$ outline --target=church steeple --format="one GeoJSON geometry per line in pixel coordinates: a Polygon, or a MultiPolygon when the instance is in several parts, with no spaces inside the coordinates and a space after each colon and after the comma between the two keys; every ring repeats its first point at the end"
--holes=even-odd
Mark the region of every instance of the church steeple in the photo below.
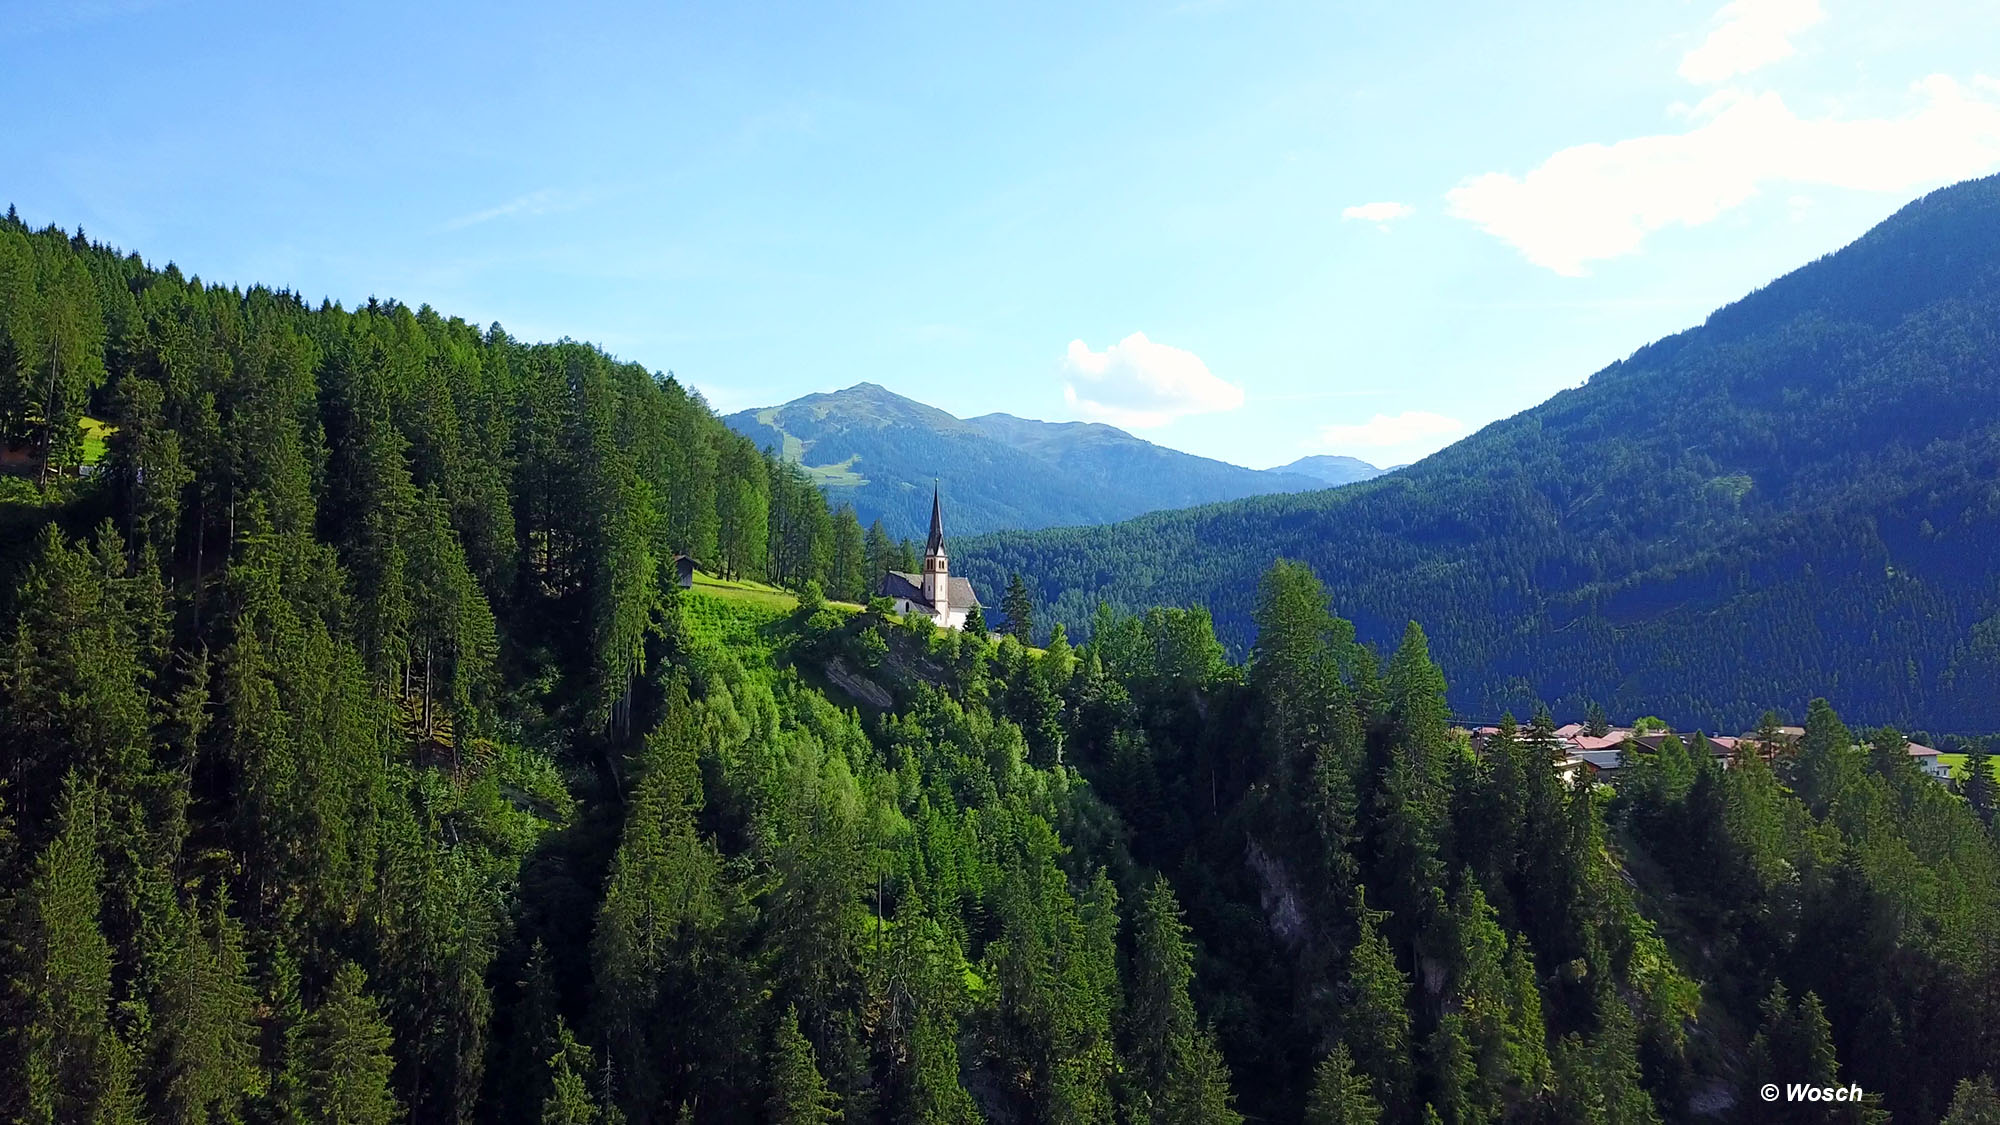
{"type": "Polygon", "coordinates": [[[936,620],[949,621],[949,590],[948,559],[945,551],[940,494],[934,483],[933,507],[929,535],[926,543],[921,586],[924,597],[931,603],[936,620]]]}
{"type": "Polygon", "coordinates": [[[934,483],[933,509],[931,517],[929,534],[925,549],[926,556],[945,554],[941,509],[941,501],[937,487],[934,483]]]}

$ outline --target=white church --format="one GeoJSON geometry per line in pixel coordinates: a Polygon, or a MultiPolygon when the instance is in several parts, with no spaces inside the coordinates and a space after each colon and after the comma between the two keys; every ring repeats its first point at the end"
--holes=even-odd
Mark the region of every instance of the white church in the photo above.
{"type": "Polygon", "coordinates": [[[941,501],[934,487],[933,506],[929,533],[925,548],[922,575],[889,570],[884,576],[879,593],[893,600],[895,611],[900,614],[921,613],[927,615],[940,627],[962,630],[970,609],[980,604],[968,579],[949,576],[942,524],[941,501]]]}

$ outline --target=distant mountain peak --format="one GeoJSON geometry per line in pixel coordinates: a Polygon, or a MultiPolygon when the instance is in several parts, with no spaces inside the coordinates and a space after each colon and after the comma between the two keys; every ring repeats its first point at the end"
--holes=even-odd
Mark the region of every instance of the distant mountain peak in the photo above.
{"type": "Polygon", "coordinates": [[[1106,523],[1147,512],[1273,493],[1314,490],[1374,475],[1369,471],[1334,474],[1251,469],[1163,447],[1104,423],[1078,421],[1049,422],[996,412],[965,420],[866,380],[841,390],[805,395],[786,404],[743,411],[725,419],[733,428],[804,467],[836,503],[851,502],[865,524],[879,518],[892,534],[921,539],[926,511],[911,498],[926,495],[936,479],[952,498],[955,526],[964,533],[1106,523]]]}
{"type": "Polygon", "coordinates": [[[1269,471],[1297,474],[1312,477],[1327,484],[1336,486],[1371,479],[1389,471],[1352,456],[1328,454],[1317,454],[1303,457],[1269,471]]]}

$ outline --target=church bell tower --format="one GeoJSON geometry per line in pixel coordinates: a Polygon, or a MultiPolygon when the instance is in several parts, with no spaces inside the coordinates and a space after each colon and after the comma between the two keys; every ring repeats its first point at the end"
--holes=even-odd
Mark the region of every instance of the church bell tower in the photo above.
{"type": "Polygon", "coordinates": [[[939,494],[934,484],[933,508],[929,533],[925,548],[921,589],[925,598],[931,602],[936,619],[942,622],[948,621],[949,598],[948,559],[945,550],[939,494]]]}

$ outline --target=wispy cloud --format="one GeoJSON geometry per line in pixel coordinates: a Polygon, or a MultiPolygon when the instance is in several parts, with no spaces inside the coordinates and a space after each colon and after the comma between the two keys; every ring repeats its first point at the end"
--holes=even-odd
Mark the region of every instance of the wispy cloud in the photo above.
{"type": "Polygon", "coordinates": [[[1457,419],[1427,411],[1407,411],[1394,415],[1376,414],[1368,422],[1357,424],[1340,424],[1323,427],[1315,444],[1318,448],[1338,452],[1357,449],[1409,449],[1419,447],[1434,449],[1445,443],[1439,439],[1454,438],[1468,431],[1466,424],[1457,419]]]}
{"type": "Polygon", "coordinates": [[[1712,21],[1715,26],[1701,44],[1684,55],[1679,68],[1680,77],[1699,84],[1713,84],[1757,70],[1796,54],[1791,38],[1825,19],[1819,0],[1734,0],[1718,11],[1712,21]]]}
{"type": "Polygon", "coordinates": [[[1337,399],[1377,397],[1389,392],[1386,388],[1355,388],[1351,389],[1327,390],[1292,393],[1270,394],[1259,393],[1256,397],[1258,403],[1323,401],[1337,399]]]}
{"type": "Polygon", "coordinates": [[[527,193],[496,206],[459,216],[446,222],[444,229],[456,231],[502,218],[517,216],[534,216],[572,210],[584,201],[577,194],[545,188],[527,193]]]}
{"type": "Polygon", "coordinates": [[[1356,220],[1373,222],[1382,225],[1409,217],[1415,212],[1415,208],[1407,203],[1383,201],[1368,203],[1346,207],[1342,212],[1342,218],[1349,221],[1356,220]]]}
{"type": "MultiPolygon", "coordinates": [[[[1717,11],[1706,39],[1682,58],[1678,74],[1698,84],[1726,83],[1692,108],[1670,107],[1689,123],[1683,130],[1565,147],[1522,176],[1493,171],[1465,179],[1446,195],[1448,214],[1471,222],[1518,249],[1530,262],[1567,276],[1582,276],[1588,264],[1638,252],[1649,235],[1671,226],[1694,227],[1706,224],[1776,186],[1794,200],[1807,198],[1796,189],[1822,187],[1901,194],[1982,174],[2000,166],[2000,82],[1982,75],[1965,81],[1937,73],[1911,84],[1912,103],[1893,114],[1800,117],[1775,90],[1758,91],[1730,81],[1795,54],[1792,38],[1825,19],[1819,0],[1734,0],[1717,11]]],[[[1805,208],[1795,201],[1789,209],[1795,219],[1805,208]]]]}
{"type": "Polygon", "coordinates": [[[1071,341],[1062,364],[1065,400],[1071,407],[1090,418],[1132,428],[1157,427],[1179,417],[1232,410],[1244,404],[1243,389],[1216,376],[1194,352],[1151,341],[1143,332],[1135,332],[1101,352],[1092,351],[1081,339],[1071,341]]]}
{"type": "Polygon", "coordinates": [[[1941,74],[1915,83],[1918,108],[1896,117],[1801,118],[1775,92],[1719,91],[1690,112],[1694,125],[1688,131],[1565,148],[1522,177],[1496,172],[1469,178],[1447,194],[1449,211],[1518,248],[1529,261],[1567,276],[1580,276],[1588,263],[1635,253],[1649,235],[1669,226],[1698,227],[1747,202],[1768,185],[1818,186],[1897,193],[1978,175],[2000,163],[2000,88],[1984,77],[1968,85],[1941,74]]]}

